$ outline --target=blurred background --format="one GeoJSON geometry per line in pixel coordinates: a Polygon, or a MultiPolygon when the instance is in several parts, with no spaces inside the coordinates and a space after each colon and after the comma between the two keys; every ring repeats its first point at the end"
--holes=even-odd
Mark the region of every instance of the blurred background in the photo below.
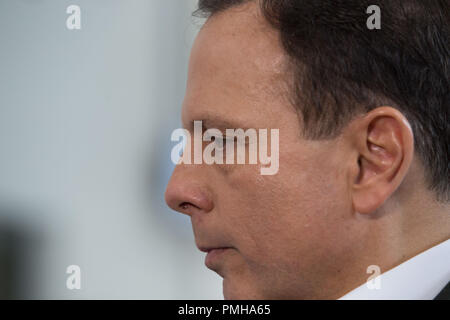
{"type": "Polygon", "coordinates": [[[185,88],[189,50],[202,22],[191,18],[197,0],[0,0],[0,295],[2,299],[222,299],[221,278],[204,266],[204,254],[196,249],[189,218],[171,211],[164,203],[164,191],[172,170],[170,133],[180,126],[180,110],[185,88]],[[70,290],[66,287],[67,269],[71,264],[81,267],[81,290],[70,290]],[[81,29],[70,30],[66,27],[67,9],[72,4],[81,8],[81,29]]]}

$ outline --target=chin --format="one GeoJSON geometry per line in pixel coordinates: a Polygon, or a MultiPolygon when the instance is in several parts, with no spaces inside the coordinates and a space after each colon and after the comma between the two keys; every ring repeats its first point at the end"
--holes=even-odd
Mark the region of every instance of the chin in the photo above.
{"type": "Polygon", "coordinates": [[[223,295],[225,300],[260,300],[264,298],[259,294],[250,286],[243,280],[238,281],[224,278],[223,283],[223,295]]]}

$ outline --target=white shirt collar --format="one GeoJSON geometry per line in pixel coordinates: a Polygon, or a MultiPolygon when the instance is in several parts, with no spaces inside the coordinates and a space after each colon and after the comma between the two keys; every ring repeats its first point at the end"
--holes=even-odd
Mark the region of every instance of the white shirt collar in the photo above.
{"type": "Polygon", "coordinates": [[[384,273],[379,276],[380,289],[369,289],[369,286],[365,283],[340,298],[340,300],[380,300],[384,299],[389,300],[430,300],[434,299],[450,280],[450,239],[449,239],[427,250],[384,273]]]}

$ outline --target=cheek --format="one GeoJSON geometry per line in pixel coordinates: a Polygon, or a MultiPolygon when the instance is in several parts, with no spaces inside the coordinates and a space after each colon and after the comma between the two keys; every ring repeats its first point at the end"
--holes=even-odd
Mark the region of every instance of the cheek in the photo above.
{"type": "Polygon", "coordinates": [[[292,157],[280,158],[280,169],[277,175],[271,176],[260,176],[258,167],[246,166],[237,169],[230,177],[228,185],[229,192],[225,204],[227,208],[221,211],[228,215],[222,219],[229,223],[229,229],[236,244],[244,259],[250,268],[269,271],[276,269],[291,272],[295,269],[305,268],[305,264],[314,264],[326,250],[332,240],[337,237],[335,228],[345,216],[348,209],[345,192],[345,187],[334,165],[327,166],[328,161],[321,162],[317,159],[298,157],[296,162],[292,157]]]}

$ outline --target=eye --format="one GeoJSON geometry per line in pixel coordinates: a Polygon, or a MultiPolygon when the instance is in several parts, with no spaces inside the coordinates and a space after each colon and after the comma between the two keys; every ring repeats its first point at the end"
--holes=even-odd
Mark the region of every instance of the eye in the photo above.
{"type": "Polygon", "coordinates": [[[212,137],[212,140],[215,144],[216,149],[220,150],[225,149],[226,145],[228,140],[227,137],[223,136],[222,138],[214,137],[212,137]]]}

